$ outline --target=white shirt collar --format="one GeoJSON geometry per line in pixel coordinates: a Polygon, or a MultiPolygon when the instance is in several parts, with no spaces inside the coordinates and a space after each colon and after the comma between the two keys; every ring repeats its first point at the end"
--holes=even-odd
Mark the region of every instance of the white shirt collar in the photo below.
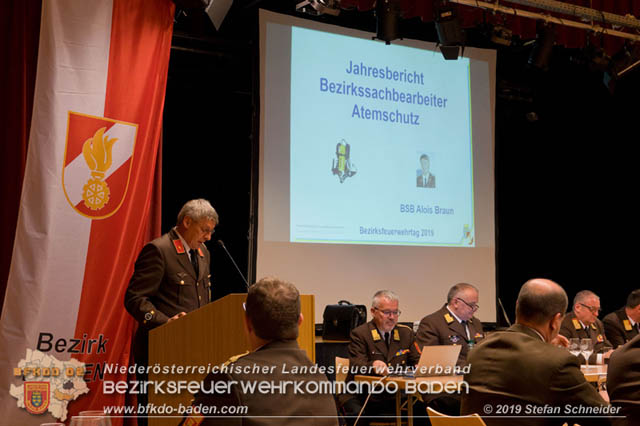
{"type": "Polygon", "coordinates": [[[458,322],[462,324],[463,321],[451,310],[449,308],[447,304],[446,308],[454,317],[458,322]]]}

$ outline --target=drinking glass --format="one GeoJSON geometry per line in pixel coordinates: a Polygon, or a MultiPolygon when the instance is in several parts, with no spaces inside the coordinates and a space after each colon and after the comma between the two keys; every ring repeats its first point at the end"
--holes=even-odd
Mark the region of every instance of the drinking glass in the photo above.
{"type": "Polygon", "coordinates": [[[568,349],[570,353],[577,357],[580,353],[581,352],[580,345],[580,339],[578,338],[572,338],[570,339],[569,340],[569,344],[568,349]]]}
{"type": "Polygon", "coordinates": [[[75,416],[71,418],[70,426],[109,426],[111,422],[107,423],[108,419],[104,417],[94,416],[75,416]]]}
{"type": "Polygon", "coordinates": [[[74,416],[71,421],[70,426],[111,426],[111,422],[109,416],[101,410],[93,410],[89,411],[81,411],[78,416],[74,416]]]}
{"type": "Polygon", "coordinates": [[[584,338],[580,340],[580,348],[581,352],[585,358],[586,365],[588,366],[589,364],[589,358],[590,356],[593,352],[593,343],[591,339],[589,338],[584,338]]]}

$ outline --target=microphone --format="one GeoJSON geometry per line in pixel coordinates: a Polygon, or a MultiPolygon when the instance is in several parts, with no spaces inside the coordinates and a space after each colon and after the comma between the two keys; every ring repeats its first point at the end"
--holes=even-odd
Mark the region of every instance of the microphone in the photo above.
{"type": "Polygon", "coordinates": [[[502,313],[509,327],[513,324],[511,323],[504,307],[502,303],[500,298],[498,296],[498,302],[500,306],[502,313]]]}
{"type": "Polygon", "coordinates": [[[248,292],[249,288],[249,284],[247,280],[239,268],[231,255],[227,249],[223,241],[221,240],[217,240],[217,244],[223,248],[229,258],[232,262],[236,269],[238,273],[242,278],[246,286],[248,292]]]}

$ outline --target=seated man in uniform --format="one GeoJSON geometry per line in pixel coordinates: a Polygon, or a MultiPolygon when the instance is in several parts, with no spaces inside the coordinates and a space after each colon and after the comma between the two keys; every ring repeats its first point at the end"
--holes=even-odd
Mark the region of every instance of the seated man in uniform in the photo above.
{"type": "Polygon", "coordinates": [[[626,344],[612,353],[608,367],[607,382],[607,390],[612,406],[621,407],[621,411],[617,415],[625,417],[614,420],[613,424],[616,426],[635,426],[640,424],[640,336],[637,336],[626,344]]]}
{"type": "Polygon", "coordinates": [[[479,308],[479,292],[473,285],[465,283],[458,283],[449,290],[447,297],[447,304],[437,311],[423,318],[420,323],[416,336],[416,340],[420,349],[424,346],[443,345],[462,345],[458,360],[458,365],[463,367],[466,363],[467,353],[472,346],[484,337],[483,326],[479,319],[473,316],[479,308]]]}
{"type": "MultiPolygon", "coordinates": [[[[560,330],[560,334],[568,339],[575,338],[591,338],[593,345],[593,352],[589,358],[589,364],[602,363],[602,357],[608,357],[610,353],[605,354],[601,353],[603,348],[612,346],[605,336],[604,325],[598,318],[600,310],[600,299],[596,294],[588,290],[584,290],[577,293],[574,298],[572,311],[565,316],[560,330]]],[[[579,355],[581,363],[585,363],[584,357],[579,355]]]]}
{"type": "Polygon", "coordinates": [[[578,423],[583,426],[609,424],[608,418],[596,415],[571,414],[576,410],[605,410],[610,408],[597,391],[595,387],[586,381],[577,359],[565,349],[554,345],[562,341],[557,337],[568,302],[566,292],[555,282],[544,279],[533,279],[522,285],[516,304],[516,323],[507,330],[495,332],[480,343],[469,353],[470,372],[463,377],[469,386],[469,393],[462,393],[461,415],[476,413],[488,416],[483,419],[488,426],[500,425],[509,426],[546,426],[578,423]],[[549,413],[550,409],[560,411],[549,413]]]}
{"type": "Polygon", "coordinates": [[[233,357],[224,364],[228,370],[208,374],[203,381],[201,391],[196,395],[192,405],[202,413],[208,409],[208,415],[194,414],[184,420],[182,425],[277,425],[288,424],[334,426],[338,425],[336,405],[326,375],[312,372],[314,365],[297,343],[298,329],[303,320],[301,312],[299,292],[293,284],[271,277],[262,279],[250,287],[246,298],[244,321],[250,349],[247,353],[233,357]],[[247,412],[240,414],[221,417],[211,417],[224,414],[227,407],[247,406],[247,412]],[[272,383],[283,383],[292,382],[291,386],[267,388],[264,392],[255,390],[260,385],[272,383]],[[220,387],[223,382],[229,385],[228,392],[220,387]],[[257,386],[252,392],[251,385],[257,386]]]}
{"type": "MultiPolygon", "coordinates": [[[[352,330],[348,347],[350,366],[350,371],[346,381],[353,380],[353,371],[360,371],[364,367],[368,375],[387,375],[391,372],[401,370],[409,366],[414,366],[419,362],[420,354],[416,345],[413,330],[409,327],[398,323],[398,318],[400,314],[398,296],[390,290],[382,290],[375,293],[373,298],[371,310],[372,320],[352,330]]],[[[370,398],[364,416],[377,415],[395,415],[395,400],[390,394],[370,398]]],[[[359,399],[354,397],[342,406],[347,416],[357,416],[367,395],[359,395],[359,399]]],[[[354,418],[348,418],[353,423],[354,418]]]]}
{"type": "Polygon", "coordinates": [[[640,288],[631,292],[627,299],[626,306],[605,316],[603,320],[605,333],[607,338],[615,348],[622,345],[631,340],[640,333],[640,288]]]}

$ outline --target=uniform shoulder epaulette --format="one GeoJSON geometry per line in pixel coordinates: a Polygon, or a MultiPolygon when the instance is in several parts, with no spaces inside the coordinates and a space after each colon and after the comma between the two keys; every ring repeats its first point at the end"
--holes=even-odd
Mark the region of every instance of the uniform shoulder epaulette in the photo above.
{"type": "Polygon", "coordinates": [[[241,354],[235,355],[229,358],[223,365],[225,367],[232,363],[234,363],[241,358],[249,354],[250,352],[251,351],[246,351],[246,352],[241,354]]]}

